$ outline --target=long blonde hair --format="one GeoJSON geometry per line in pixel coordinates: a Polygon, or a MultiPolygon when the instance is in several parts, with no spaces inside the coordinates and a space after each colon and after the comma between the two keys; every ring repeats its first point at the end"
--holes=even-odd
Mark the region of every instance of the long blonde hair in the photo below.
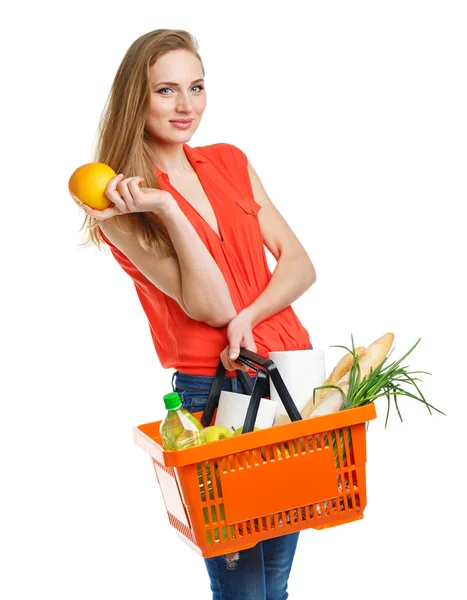
{"type": "MultiPolygon", "coordinates": [[[[190,51],[200,60],[204,76],[204,67],[198,52],[198,44],[193,35],[184,30],[158,29],[141,36],[129,47],[117,71],[98,126],[96,148],[92,161],[105,163],[117,173],[124,173],[126,177],[139,176],[144,177],[144,187],[160,189],[155,173],[154,158],[148,145],[145,124],[150,96],[150,84],[149,69],[160,57],[170,51],[181,49],[190,51]]],[[[175,251],[163,221],[155,213],[145,212],[120,215],[115,217],[118,229],[132,232],[145,250],[153,251],[162,256],[174,255],[175,251]]],[[[86,227],[85,241],[82,245],[87,246],[94,243],[99,249],[103,242],[98,225],[98,220],[86,214],[81,230],[86,227]]]]}

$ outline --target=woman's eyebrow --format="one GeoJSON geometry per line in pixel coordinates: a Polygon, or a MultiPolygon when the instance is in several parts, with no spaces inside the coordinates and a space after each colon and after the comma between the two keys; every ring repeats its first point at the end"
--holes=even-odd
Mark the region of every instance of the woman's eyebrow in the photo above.
{"type": "MultiPolygon", "coordinates": [[[[170,82],[164,81],[156,84],[152,84],[155,86],[163,84],[166,85],[170,85],[175,87],[179,87],[179,84],[174,82],[170,82]]],[[[194,81],[192,81],[190,85],[192,85],[199,82],[203,82],[205,80],[202,78],[194,81]]]]}

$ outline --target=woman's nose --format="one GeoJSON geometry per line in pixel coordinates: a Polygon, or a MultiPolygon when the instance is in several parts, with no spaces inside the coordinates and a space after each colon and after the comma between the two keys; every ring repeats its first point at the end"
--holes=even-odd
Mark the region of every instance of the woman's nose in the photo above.
{"type": "Polygon", "coordinates": [[[191,102],[188,96],[182,94],[178,96],[177,101],[177,109],[182,110],[186,112],[191,112],[192,110],[191,102]]]}

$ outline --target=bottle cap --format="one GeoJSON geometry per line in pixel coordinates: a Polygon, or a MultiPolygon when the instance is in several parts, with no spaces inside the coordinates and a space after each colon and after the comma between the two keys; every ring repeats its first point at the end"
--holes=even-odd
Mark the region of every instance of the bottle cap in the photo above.
{"type": "Polygon", "coordinates": [[[177,392],[172,392],[163,396],[163,398],[165,405],[166,409],[169,410],[178,408],[183,405],[182,404],[179,393],[177,392]]]}

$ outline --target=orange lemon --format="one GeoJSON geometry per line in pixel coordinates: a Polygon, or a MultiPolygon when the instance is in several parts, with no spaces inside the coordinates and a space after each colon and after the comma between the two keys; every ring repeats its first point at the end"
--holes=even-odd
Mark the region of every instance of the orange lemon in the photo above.
{"type": "Polygon", "coordinates": [[[116,175],[112,168],[103,163],[97,162],[81,165],[74,171],[69,180],[69,190],[72,197],[78,204],[83,203],[94,209],[103,210],[114,205],[104,193],[109,180],[116,175]]]}

